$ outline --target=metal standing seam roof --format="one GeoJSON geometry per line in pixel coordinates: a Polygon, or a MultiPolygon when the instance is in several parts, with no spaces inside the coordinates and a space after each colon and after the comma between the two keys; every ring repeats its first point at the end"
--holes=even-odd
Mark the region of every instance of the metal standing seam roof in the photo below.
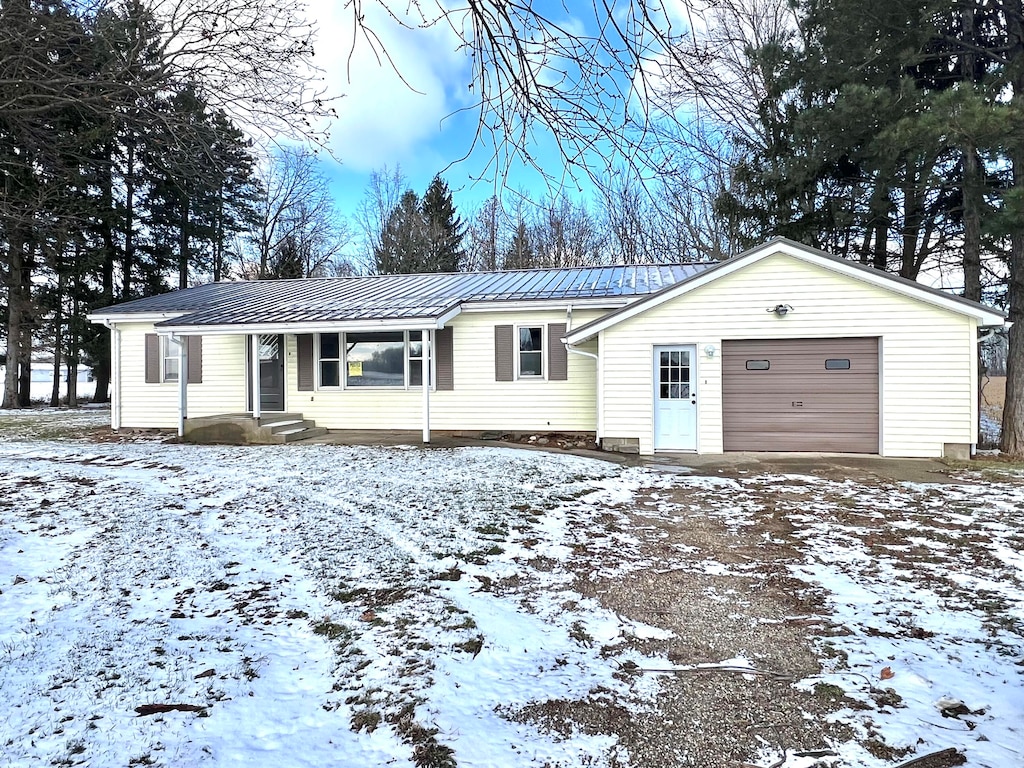
{"type": "Polygon", "coordinates": [[[172,313],[183,315],[160,322],[161,326],[235,325],[418,319],[438,318],[461,304],[630,298],[646,296],[690,278],[714,265],[710,263],[667,265],[636,265],[467,273],[449,273],[211,283],[123,303],[93,313],[105,319],[136,314],[172,313]]]}

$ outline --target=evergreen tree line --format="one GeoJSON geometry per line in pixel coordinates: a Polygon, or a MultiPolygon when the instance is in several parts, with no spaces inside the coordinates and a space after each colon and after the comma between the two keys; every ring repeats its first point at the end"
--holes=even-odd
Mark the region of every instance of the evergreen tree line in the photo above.
{"type": "Polygon", "coordinates": [[[463,216],[456,208],[448,184],[437,175],[421,197],[408,187],[401,169],[382,169],[373,174],[356,219],[361,230],[365,260],[354,254],[353,259],[366,271],[379,273],[440,272],[572,267],[612,264],[671,263],[725,258],[722,242],[699,236],[700,218],[670,186],[671,180],[645,186],[623,173],[596,185],[593,200],[561,194],[534,199],[527,191],[507,191],[504,199],[492,196],[463,216]]]}
{"type": "Polygon", "coordinates": [[[294,273],[296,260],[312,269],[324,269],[326,260],[308,252],[330,250],[322,230],[338,236],[333,211],[317,210],[315,194],[274,199],[281,190],[280,177],[311,168],[301,152],[279,152],[271,166],[286,169],[275,178],[238,125],[236,118],[282,119],[327,113],[323,100],[303,90],[304,63],[310,54],[309,30],[293,19],[285,26],[278,12],[294,10],[288,1],[279,3],[276,12],[243,0],[211,0],[185,4],[140,0],[85,6],[63,0],[0,0],[0,240],[5,378],[3,408],[29,404],[32,351],[43,347],[68,368],[69,400],[75,403],[75,370],[84,356],[95,370],[97,399],[106,400],[110,373],[108,333],[83,319],[91,309],[235,273],[264,277],[283,270],[294,273]],[[278,221],[270,237],[258,237],[268,216],[278,221]]]}
{"type": "Polygon", "coordinates": [[[727,224],[735,251],[780,234],[916,281],[925,270],[953,270],[962,275],[964,297],[1004,305],[1011,320],[1002,449],[1012,454],[1024,453],[1024,153],[1024,6],[1020,0],[805,0],[789,4],[769,0],[760,6],[760,26],[751,23],[747,5],[729,1],[720,6],[718,21],[707,32],[712,39],[739,30],[747,43],[740,51],[705,62],[710,73],[720,72],[727,91],[713,82],[684,77],[674,84],[690,109],[702,106],[702,124],[685,137],[687,147],[709,165],[727,158],[728,165],[708,199],[717,218],[727,224]],[[736,120],[742,107],[748,117],[736,120]]]}

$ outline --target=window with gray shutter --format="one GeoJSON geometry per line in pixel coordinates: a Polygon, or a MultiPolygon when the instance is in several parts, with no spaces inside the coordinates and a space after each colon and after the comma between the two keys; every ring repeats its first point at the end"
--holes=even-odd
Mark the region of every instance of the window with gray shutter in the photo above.
{"type": "Polygon", "coordinates": [[[495,380],[500,382],[513,381],[515,376],[514,353],[514,337],[512,325],[496,325],[495,330],[495,380]]]}
{"type": "Polygon", "coordinates": [[[567,381],[567,362],[568,354],[566,348],[561,339],[566,333],[566,324],[548,324],[547,329],[548,351],[548,380],[555,381],[567,381]]]}
{"type": "Polygon", "coordinates": [[[435,332],[436,390],[441,391],[449,391],[454,390],[453,369],[453,330],[450,326],[435,332]]]}
{"type": "Polygon", "coordinates": [[[187,339],[187,352],[188,358],[187,383],[202,383],[202,369],[203,365],[202,350],[202,336],[190,336],[185,338],[187,339]]]}
{"type": "Polygon", "coordinates": [[[313,334],[300,334],[296,336],[298,361],[297,368],[297,387],[299,391],[314,391],[313,334]]]}
{"type": "Polygon", "coordinates": [[[146,383],[160,383],[160,361],[161,347],[158,334],[145,334],[144,369],[146,383]]]}

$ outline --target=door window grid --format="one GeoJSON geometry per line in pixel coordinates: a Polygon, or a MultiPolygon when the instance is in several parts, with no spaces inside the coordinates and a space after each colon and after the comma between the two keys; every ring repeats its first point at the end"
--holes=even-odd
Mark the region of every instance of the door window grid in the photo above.
{"type": "Polygon", "coordinates": [[[662,350],[659,356],[659,394],[661,399],[671,400],[676,399],[688,399],[690,395],[690,356],[688,351],[680,350],[662,350]]]}

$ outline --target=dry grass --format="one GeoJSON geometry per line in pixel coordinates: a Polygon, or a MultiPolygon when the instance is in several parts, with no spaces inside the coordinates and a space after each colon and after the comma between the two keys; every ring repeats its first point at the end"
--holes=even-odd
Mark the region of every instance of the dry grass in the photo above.
{"type": "Polygon", "coordinates": [[[982,383],[981,395],[983,406],[989,406],[1001,410],[1004,404],[1005,396],[1006,376],[994,376],[992,377],[982,377],[982,383]]]}

